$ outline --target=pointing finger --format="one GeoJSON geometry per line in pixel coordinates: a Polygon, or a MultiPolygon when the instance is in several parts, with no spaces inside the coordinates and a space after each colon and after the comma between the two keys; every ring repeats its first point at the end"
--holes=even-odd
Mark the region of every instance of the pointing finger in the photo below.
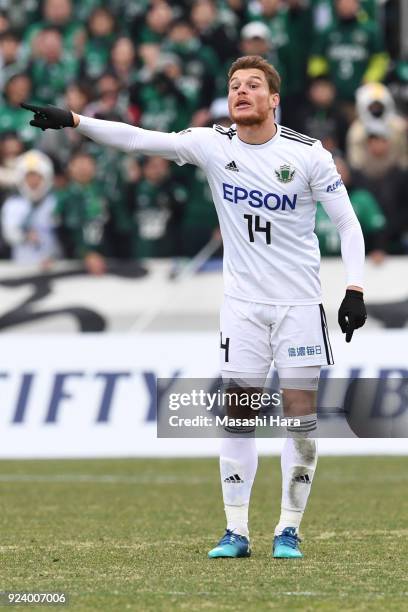
{"type": "Polygon", "coordinates": [[[349,343],[351,340],[353,335],[354,329],[355,328],[350,328],[346,333],[346,338],[345,338],[347,343],[349,343]]]}
{"type": "Polygon", "coordinates": [[[21,103],[20,106],[25,109],[30,111],[36,113],[40,112],[41,108],[37,106],[31,105],[32,104],[21,103]]]}

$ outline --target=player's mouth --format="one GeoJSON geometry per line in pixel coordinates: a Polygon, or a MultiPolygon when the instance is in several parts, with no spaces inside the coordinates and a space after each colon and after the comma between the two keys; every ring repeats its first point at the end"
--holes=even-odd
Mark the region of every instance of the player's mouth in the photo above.
{"type": "Polygon", "coordinates": [[[248,108],[250,108],[250,103],[244,100],[240,100],[235,106],[235,108],[243,109],[248,108]]]}

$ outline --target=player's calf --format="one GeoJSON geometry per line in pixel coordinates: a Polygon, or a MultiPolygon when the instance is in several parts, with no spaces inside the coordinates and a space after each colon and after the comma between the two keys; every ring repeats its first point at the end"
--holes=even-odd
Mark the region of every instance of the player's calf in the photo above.
{"type": "Polygon", "coordinates": [[[283,388],[283,399],[285,416],[297,417],[299,425],[289,425],[281,457],[282,477],[282,490],[281,513],[279,521],[275,529],[273,552],[274,558],[299,558],[303,556],[299,549],[299,529],[308,500],[317,464],[317,447],[316,442],[313,438],[316,432],[317,424],[316,401],[319,367],[310,367],[283,372],[286,376],[280,375],[283,388]]]}
{"type": "MultiPolygon", "coordinates": [[[[259,394],[259,385],[263,385],[266,376],[255,379],[236,374],[228,373],[228,377],[224,376],[223,392],[226,394],[227,400],[224,406],[228,422],[225,427],[224,436],[221,444],[220,461],[220,472],[225,512],[227,521],[227,534],[229,533],[246,538],[249,544],[248,514],[251,491],[256,473],[258,461],[255,437],[255,427],[241,424],[254,416],[254,411],[251,407],[251,398],[254,393],[259,394]]],[[[229,554],[226,556],[244,556],[240,551],[238,555],[229,554]]],[[[234,545],[240,546],[241,542],[237,540],[234,545]]],[[[231,551],[230,542],[226,550],[231,551]]],[[[215,556],[220,556],[217,552],[215,556]]]]}

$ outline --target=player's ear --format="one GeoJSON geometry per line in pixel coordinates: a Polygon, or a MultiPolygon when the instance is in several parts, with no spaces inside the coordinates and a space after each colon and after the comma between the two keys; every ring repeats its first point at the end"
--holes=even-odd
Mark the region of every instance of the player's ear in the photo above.
{"type": "Polygon", "coordinates": [[[272,93],[270,96],[270,108],[273,108],[274,110],[279,106],[280,102],[280,95],[277,93],[272,93]]]}

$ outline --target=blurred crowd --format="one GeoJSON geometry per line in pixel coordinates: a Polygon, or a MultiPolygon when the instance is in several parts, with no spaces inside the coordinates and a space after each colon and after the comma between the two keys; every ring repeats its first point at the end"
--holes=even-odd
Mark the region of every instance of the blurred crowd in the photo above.
{"type": "MultiPolygon", "coordinates": [[[[208,186],[201,169],[173,165],[157,157],[130,156],[91,142],[73,130],[41,131],[28,125],[32,114],[19,106],[24,102],[62,106],[81,114],[162,131],[178,131],[190,126],[229,125],[226,97],[228,67],[238,55],[261,54],[277,67],[283,80],[278,122],[320,140],[333,155],[365,234],[368,254],[379,265],[388,254],[408,253],[408,131],[408,58],[401,55],[398,43],[398,1],[375,0],[104,0],[0,0],[0,257],[47,267],[60,258],[82,259],[90,273],[102,274],[108,258],[192,257],[217,233],[217,221],[208,186]]],[[[315,224],[323,256],[339,255],[340,247],[337,232],[319,205],[315,224]]]]}

